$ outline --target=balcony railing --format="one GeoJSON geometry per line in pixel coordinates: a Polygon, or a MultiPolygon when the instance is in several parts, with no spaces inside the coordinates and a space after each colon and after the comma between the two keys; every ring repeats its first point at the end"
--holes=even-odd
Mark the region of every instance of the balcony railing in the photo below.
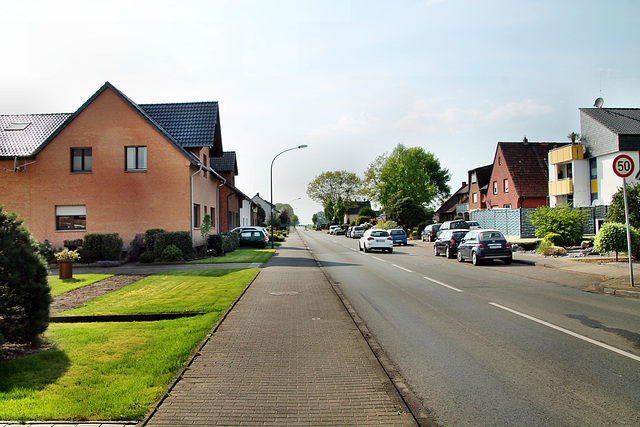
{"type": "Polygon", "coordinates": [[[464,213],[469,212],[469,204],[467,203],[462,203],[464,204],[460,204],[456,205],[456,213],[464,213]]]}
{"type": "Polygon", "coordinates": [[[552,196],[566,195],[573,194],[573,186],[572,179],[568,178],[563,180],[553,181],[549,182],[549,195],[552,196]]]}
{"type": "Polygon", "coordinates": [[[575,160],[583,160],[583,149],[582,145],[576,144],[572,144],[566,146],[549,151],[549,158],[550,164],[557,164],[569,162],[575,160]]]}

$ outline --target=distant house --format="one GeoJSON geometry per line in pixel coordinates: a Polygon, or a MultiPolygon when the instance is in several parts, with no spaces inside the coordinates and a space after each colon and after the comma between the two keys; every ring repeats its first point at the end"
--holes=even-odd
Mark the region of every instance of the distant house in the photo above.
{"type": "Polygon", "coordinates": [[[273,206],[269,201],[267,201],[260,196],[259,193],[255,193],[257,194],[252,198],[250,199],[256,204],[261,206],[265,212],[265,222],[267,222],[268,223],[270,215],[272,211],[276,216],[279,212],[274,204],[273,206]]]}
{"type": "Polygon", "coordinates": [[[618,155],[625,154],[632,158],[636,166],[635,174],[627,178],[627,183],[640,182],[640,109],[630,108],[580,108],[581,138],[579,143],[564,146],[549,152],[549,180],[548,189],[551,207],[562,203],[579,207],[610,204],[613,196],[622,185],[622,180],[613,172],[613,160],[618,155]]]}
{"type": "Polygon", "coordinates": [[[152,228],[191,232],[195,246],[202,244],[199,228],[204,213],[210,213],[214,223],[214,232],[220,231],[221,219],[219,189],[226,187],[233,190],[232,180],[223,177],[210,167],[209,160],[223,155],[218,102],[204,102],[169,104],[137,104],[107,82],[73,114],[0,115],[0,202],[5,205],[5,210],[16,212],[38,241],[48,240],[55,245],[62,245],[65,240],[81,239],[88,233],[119,233],[126,245],[138,234],[152,228]]]}
{"type": "Polygon", "coordinates": [[[371,205],[369,201],[357,201],[353,202],[356,205],[346,210],[343,220],[343,224],[349,224],[353,221],[355,221],[358,217],[359,212],[364,208],[371,208],[371,205]]]}
{"type": "Polygon", "coordinates": [[[228,231],[240,226],[257,225],[257,205],[247,196],[238,189],[235,185],[235,178],[238,174],[238,169],[235,151],[229,152],[224,152],[222,156],[210,158],[210,164],[211,168],[226,180],[227,185],[223,186],[219,189],[220,218],[219,231],[228,231]]]}
{"type": "Polygon", "coordinates": [[[448,199],[435,211],[435,220],[440,223],[457,219],[468,219],[469,205],[469,187],[466,182],[462,182],[461,187],[448,199]]]}
{"type": "Polygon", "coordinates": [[[493,168],[493,164],[488,165],[473,169],[468,171],[469,187],[469,198],[468,203],[469,211],[483,209],[487,209],[487,194],[493,168]]]}
{"type": "Polygon", "coordinates": [[[548,205],[548,155],[549,151],[567,143],[531,142],[525,137],[522,142],[499,142],[496,149],[487,195],[487,209],[504,208],[533,208],[548,205]]]}

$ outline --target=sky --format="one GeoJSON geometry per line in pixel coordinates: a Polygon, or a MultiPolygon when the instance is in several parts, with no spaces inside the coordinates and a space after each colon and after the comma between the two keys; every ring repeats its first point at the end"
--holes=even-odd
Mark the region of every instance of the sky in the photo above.
{"type": "Polygon", "coordinates": [[[398,143],[431,151],[451,174],[450,188],[457,191],[469,170],[492,163],[498,141],[568,142],[567,134],[580,131],[579,109],[592,107],[597,97],[603,97],[606,107],[640,108],[640,3],[636,0],[441,0],[353,1],[211,0],[202,1],[72,0],[0,0],[0,37],[3,41],[0,71],[0,114],[74,112],[108,80],[136,103],[219,101],[223,150],[237,152],[239,174],[235,185],[249,197],[257,194],[270,201],[270,166],[278,152],[304,144],[309,147],[287,152],[275,158],[273,169],[273,202],[291,204],[302,223],[311,223],[311,216],[323,208],[306,195],[307,184],[322,172],[344,170],[363,176],[365,170],[379,156],[392,151],[398,143]]]}

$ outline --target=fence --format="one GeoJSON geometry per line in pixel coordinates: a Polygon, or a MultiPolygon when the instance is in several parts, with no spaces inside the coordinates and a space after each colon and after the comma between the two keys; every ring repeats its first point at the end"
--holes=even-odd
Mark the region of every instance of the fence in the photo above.
{"type": "MultiPolygon", "coordinates": [[[[500,230],[507,236],[523,238],[535,238],[535,227],[531,222],[528,216],[537,209],[531,208],[520,208],[516,209],[496,209],[472,211],[469,219],[477,221],[484,228],[491,228],[500,230]]],[[[608,206],[596,206],[592,207],[575,208],[585,212],[589,212],[583,224],[583,234],[596,234],[597,230],[597,220],[605,217],[608,210],[608,206]]]]}

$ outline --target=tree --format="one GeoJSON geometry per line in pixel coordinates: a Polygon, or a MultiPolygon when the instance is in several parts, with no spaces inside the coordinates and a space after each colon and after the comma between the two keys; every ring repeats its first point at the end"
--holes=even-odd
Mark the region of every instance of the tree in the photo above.
{"type": "Polygon", "coordinates": [[[580,134],[575,132],[571,132],[571,133],[567,135],[567,138],[572,141],[571,142],[575,144],[576,140],[579,140],[580,138],[580,134]]]}
{"type": "Polygon", "coordinates": [[[281,212],[286,209],[290,217],[295,214],[294,211],[293,207],[289,204],[276,203],[276,209],[277,211],[281,212]]]}
{"type": "Polygon", "coordinates": [[[287,209],[283,209],[280,214],[279,216],[280,224],[288,224],[290,223],[290,219],[289,214],[287,209]]]}
{"type": "Polygon", "coordinates": [[[376,213],[375,212],[372,208],[368,207],[364,207],[359,211],[358,216],[358,217],[362,217],[360,216],[366,217],[370,219],[372,219],[376,217],[376,213]]]}
{"type": "Polygon", "coordinates": [[[39,248],[27,229],[22,226],[22,220],[17,219],[16,214],[3,212],[3,206],[0,207],[0,339],[17,342],[37,343],[39,335],[48,327],[49,310],[51,301],[50,289],[47,280],[47,268],[43,259],[39,254],[39,248]]]}
{"type": "Polygon", "coordinates": [[[292,215],[291,218],[291,223],[294,227],[295,226],[299,225],[299,219],[297,215],[292,215]]]}
{"type": "MultiPolygon", "coordinates": [[[[631,226],[640,229],[640,183],[636,183],[632,184],[627,184],[627,193],[629,217],[629,222],[631,226]]],[[[624,203],[624,196],[623,189],[621,188],[613,196],[612,201],[606,216],[606,220],[609,222],[626,223],[624,203]]]]}
{"type": "Polygon", "coordinates": [[[335,206],[340,196],[344,203],[350,202],[361,193],[362,187],[362,181],[355,173],[343,171],[334,171],[324,172],[316,177],[313,181],[308,184],[307,191],[307,195],[313,200],[319,203],[324,207],[330,202],[335,206]]]}
{"type": "Polygon", "coordinates": [[[335,213],[335,208],[334,203],[335,202],[329,201],[324,204],[324,216],[328,223],[333,224],[334,217],[335,213]]]}
{"type": "Polygon", "coordinates": [[[571,244],[579,242],[582,238],[583,234],[582,227],[584,221],[588,215],[588,213],[577,210],[568,205],[553,208],[548,206],[543,206],[535,210],[530,216],[531,223],[536,227],[535,236],[543,239],[548,233],[556,233],[561,236],[565,244],[571,244]]]}
{"type": "MultiPolygon", "coordinates": [[[[600,229],[595,238],[594,244],[594,248],[598,253],[612,252],[616,252],[616,263],[618,260],[618,252],[628,252],[627,233],[626,224],[618,223],[605,223],[600,229]]],[[[632,253],[637,253],[640,248],[640,239],[637,229],[636,231],[632,226],[630,230],[631,239],[632,253]]]]}
{"type": "Polygon", "coordinates": [[[371,200],[379,203],[386,208],[394,197],[401,191],[419,205],[426,206],[432,203],[436,198],[443,200],[449,197],[450,191],[448,183],[451,177],[448,170],[442,168],[438,159],[431,153],[420,147],[407,148],[402,144],[398,144],[390,155],[384,154],[371,163],[365,173],[364,186],[364,193],[371,200]]]}
{"type": "Polygon", "coordinates": [[[423,207],[415,202],[412,198],[403,196],[405,195],[401,192],[393,198],[389,204],[386,212],[389,219],[398,223],[405,229],[410,229],[415,227],[421,222],[426,220],[426,214],[423,207]]]}
{"type": "Polygon", "coordinates": [[[200,226],[200,230],[201,236],[204,242],[207,242],[209,234],[211,233],[212,227],[212,220],[211,215],[207,213],[207,214],[204,215],[200,226]]]}
{"type": "Polygon", "coordinates": [[[338,223],[341,223],[343,220],[346,212],[348,208],[347,203],[343,202],[342,196],[339,196],[335,206],[335,212],[334,210],[335,219],[336,217],[338,223]]]}
{"type": "Polygon", "coordinates": [[[259,204],[257,204],[257,217],[258,225],[265,225],[266,215],[266,213],[263,207],[259,204]]]}
{"type": "Polygon", "coordinates": [[[318,216],[317,214],[313,214],[312,217],[312,222],[315,226],[318,222],[318,216]]]}

